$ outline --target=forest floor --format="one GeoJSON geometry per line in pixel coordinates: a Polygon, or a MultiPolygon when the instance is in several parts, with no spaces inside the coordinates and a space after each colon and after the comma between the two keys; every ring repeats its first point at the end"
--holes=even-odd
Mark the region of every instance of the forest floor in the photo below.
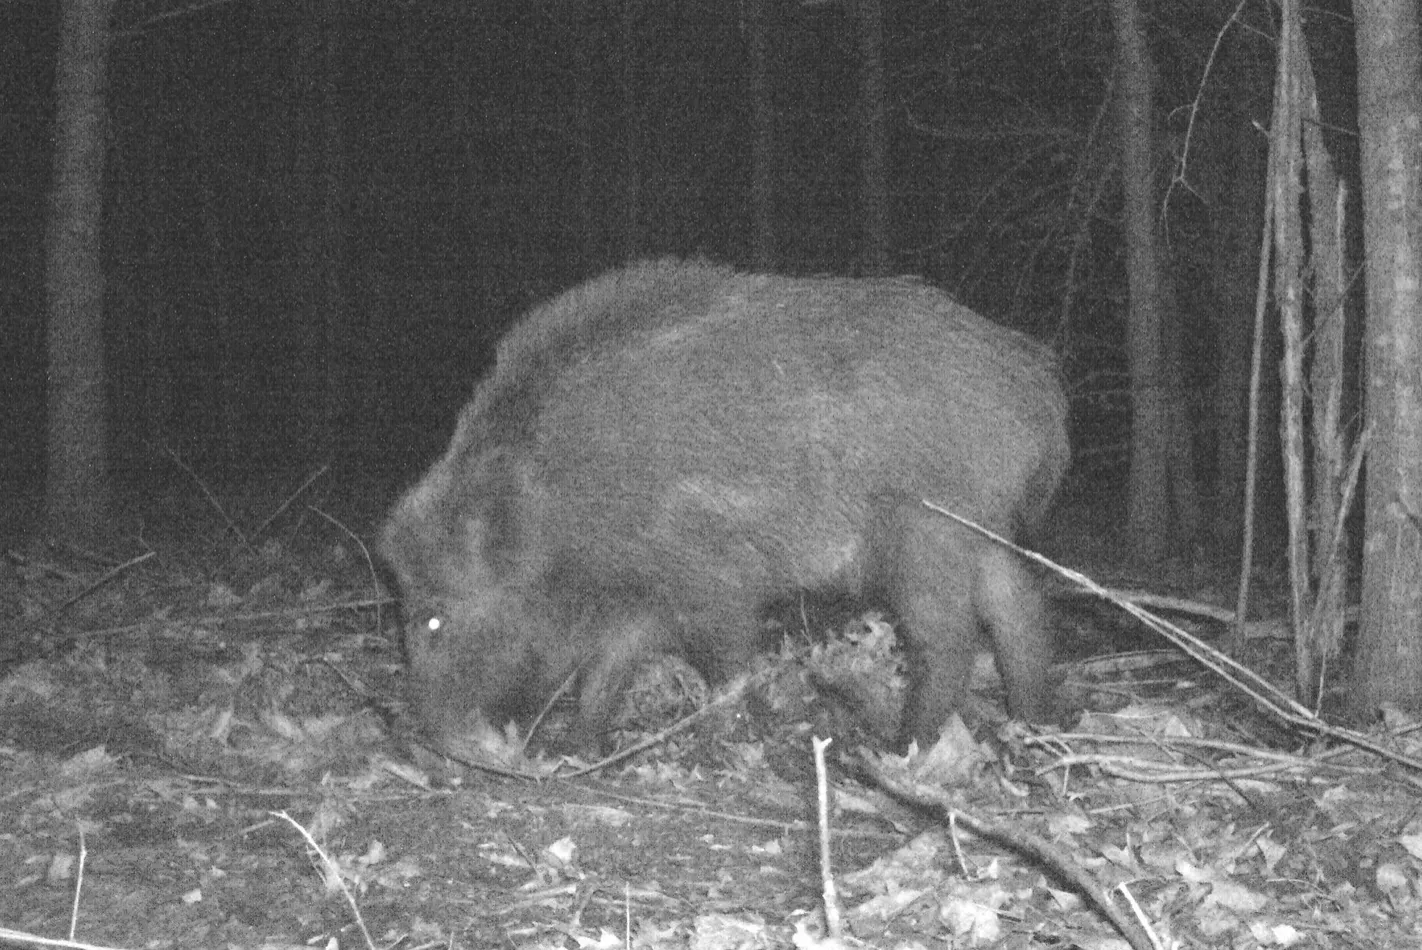
{"type": "MultiPolygon", "coordinates": [[[[1235,689],[1137,630],[1099,602],[1067,611],[1078,648],[1060,666],[1079,717],[1068,732],[1005,726],[982,742],[962,732],[909,760],[860,756],[881,738],[892,712],[865,713],[897,687],[887,625],[869,617],[842,624],[829,644],[798,643],[769,659],[739,702],[630,756],[574,777],[583,762],[513,749],[497,771],[456,769],[410,741],[394,608],[355,534],[309,510],[275,519],[230,517],[174,529],[175,543],[132,538],[102,553],[32,543],[7,549],[0,569],[0,944],[134,948],[756,948],[1115,948],[1129,945],[1099,907],[1104,898],[1137,924],[1136,947],[1422,947],[1422,797],[1417,774],[1372,754],[1293,732],[1235,689]],[[864,763],[871,761],[958,810],[956,819],[888,793],[864,763]],[[824,780],[813,767],[811,735],[834,735],[824,780]],[[1007,841],[972,832],[986,822],[1008,830],[1007,841]],[[843,933],[834,938],[825,907],[834,906],[843,933]]],[[[704,689],[677,663],[656,663],[638,680],[620,722],[623,744],[646,738],[704,700],[704,689]]],[[[1279,684],[1290,680],[1288,641],[1264,636],[1249,642],[1244,661],[1279,684]]],[[[1416,756],[1418,734],[1400,718],[1374,741],[1416,756]]],[[[1198,620],[1189,629],[1217,637],[1220,625],[1198,620]]],[[[1203,588],[1171,594],[1221,602],[1203,588]]]]}

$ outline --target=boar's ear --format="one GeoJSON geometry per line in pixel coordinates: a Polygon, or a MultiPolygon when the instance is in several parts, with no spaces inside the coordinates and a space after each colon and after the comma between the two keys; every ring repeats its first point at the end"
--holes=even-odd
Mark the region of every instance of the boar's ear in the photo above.
{"type": "Polygon", "coordinates": [[[404,493],[393,507],[382,528],[378,544],[381,556],[399,576],[402,585],[408,585],[419,575],[424,572],[430,549],[438,544],[439,524],[439,498],[448,492],[447,479],[437,467],[417,484],[404,493]]]}
{"type": "Polygon", "coordinates": [[[495,580],[503,580],[521,565],[527,566],[530,528],[527,503],[531,485],[527,460],[511,450],[500,448],[484,453],[479,459],[470,486],[472,490],[464,513],[463,526],[470,551],[479,554],[495,575],[495,580]]]}

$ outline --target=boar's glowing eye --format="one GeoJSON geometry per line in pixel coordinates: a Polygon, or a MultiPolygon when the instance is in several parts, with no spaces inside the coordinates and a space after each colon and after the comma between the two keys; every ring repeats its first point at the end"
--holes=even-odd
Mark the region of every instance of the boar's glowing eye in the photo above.
{"type": "Polygon", "coordinates": [[[442,619],[438,615],[433,615],[428,618],[425,624],[427,632],[434,633],[439,631],[443,625],[442,619]]]}

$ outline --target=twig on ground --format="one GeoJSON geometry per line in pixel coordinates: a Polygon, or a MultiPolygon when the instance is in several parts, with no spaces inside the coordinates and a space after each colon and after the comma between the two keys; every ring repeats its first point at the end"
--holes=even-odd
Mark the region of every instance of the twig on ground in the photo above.
{"type": "Polygon", "coordinates": [[[335,887],[342,893],[351,909],[356,923],[365,941],[368,950],[375,950],[375,944],[367,928],[355,899],[347,886],[339,865],[324,851],[307,830],[286,812],[282,811],[269,813],[293,826],[297,830],[320,861],[324,878],[328,887],[335,887]]]}
{"type": "Polygon", "coordinates": [[[923,500],[926,507],[963,525],[1039,564],[1119,607],[1170,642],[1188,656],[1217,674],[1280,719],[1306,731],[1331,737],[1421,772],[1422,761],[1384,747],[1360,733],[1325,723],[1305,707],[1278,689],[1261,676],[1166,620],[1117,596],[1088,577],[1057,563],[1042,555],[1019,546],[1000,535],[929,501],[923,500]]]}
{"type": "Polygon", "coordinates": [[[824,910],[827,933],[831,940],[840,941],[843,937],[840,909],[830,862],[830,846],[827,772],[824,751],[833,740],[813,737],[812,743],[817,782],[817,812],[819,831],[820,864],[824,910]]]}
{"type": "Polygon", "coordinates": [[[580,667],[571,672],[548,699],[536,715],[529,727],[519,747],[519,752],[521,756],[526,750],[528,745],[539,726],[558,700],[572,689],[581,671],[580,667]]]}
{"type": "Polygon", "coordinates": [[[82,823],[76,823],[78,827],[79,839],[79,859],[77,868],[68,939],[72,941],[76,938],[80,898],[82,892],[84,873],[87,857],[87,850],[84,829],[82,823]]]}
{"type": "Polygon", "coordinates": [[[0,941],[31,945],[39,947],[61,948],[61,950],[124,950],[124,948],[117,948],[66,939],[46,938],[20,931],[11,930],[7,928],[0,927],[0,941]]]}
{"type": "Polygon", "coordinates": [[[54,609],[53,613],[58,614],[62,613],[75,603],[101,588],[127,570],[156,556],[156,552],[149,551],[111,569],[98,579],[79,592],[71,596],[54,609]]]}
{"type": "Polygon", "coordinates": [[[978,817],[956,805],[941,788],[911,781],[898,770],[886,767],[874,753],[861,748],[859,758],[872,777],[887,791],[905,801],[937,812],[952,825],[961,824],[975,834],[996,840],[1043,864],[1086,896],[1129,943],[1134,950],[1161,950],[1161,943],[1143,919],[1133,919],[1113,902],[1109,893],[1074,860],[1044,838],[1017,827],[1010,827],[978,817]]]}
{"type": "Polygon", "coordinates": [[[672,735],[683,730],[715,709],[728,705],[739,700],[751,683],[757,681],[759,674],[743,674],[724,687],[719,694],[704,706],[653,735],[592,764],[560,776],[562,778],[575,778],[603,769],[664,741],[672,735]]]}
{"type": "Polygon", "coordinates": [[[378,598],[285,608],[275,610],[234,614],[206,614],[187,616],[152,618],[138,623],[69,633],[74,639],[83,640],[141,632],[149,629],[156,623],[167,625],[194,625],[288,619],[340,610],[357,610],[381,607],[394,602],[391,597],[378,598]]]}

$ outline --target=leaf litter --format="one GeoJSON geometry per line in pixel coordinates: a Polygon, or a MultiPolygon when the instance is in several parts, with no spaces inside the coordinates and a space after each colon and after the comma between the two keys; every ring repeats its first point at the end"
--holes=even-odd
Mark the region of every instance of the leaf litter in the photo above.
{"type": "MultiPolygon", "coordinates": [[[[401,657],[389,598],[349,539],[309,521],[310,538],[244,543],[216,560],[173,551],[127,550],[105,562],[56,550],[6,552],[4,677],[0,679],[0,937],[21,946],[35,937],[117,947],[293,947],[768,948],[1127,947],[1127,935],[1107,921],[1083,879],[1161,947],[1422,947],[1422,823],[1415,775],[1366,751],[1279,729],[1225,686],[1204,676],[1153,684],[1129,664],[1119,665],[1069,732],[1004,725],[986,742],[954,723],[934,749],[872,759],[907,784],[891,796],[860,754],[891,736],[901,684],[889,623],[860,617],[822,644],[794,635],[735,701],[672,732],[666,725],[709,704],[696,675],[669,660],[645,671],[623,709],[623,745],[656,736],[641,752],[575,779],[562,777],[589,764],[549,757],[521,741],[509,763],[534,779],[454,767],[413,746],[400,697],[401,657]],[[819,781],[810,750],[812,735],[832,736],[823,827],[815,814],[819,781]],[[985,827],[1046,843],[1081,879],[985,827]],[[839,933],[827,927],[827,893],[843,908],[839,933]],[[903,788],[930,789],[935,812],[903,788]]],[[[1415,757],[1418,725],[1396,712],[1370,741],[1415,757]]]]}

